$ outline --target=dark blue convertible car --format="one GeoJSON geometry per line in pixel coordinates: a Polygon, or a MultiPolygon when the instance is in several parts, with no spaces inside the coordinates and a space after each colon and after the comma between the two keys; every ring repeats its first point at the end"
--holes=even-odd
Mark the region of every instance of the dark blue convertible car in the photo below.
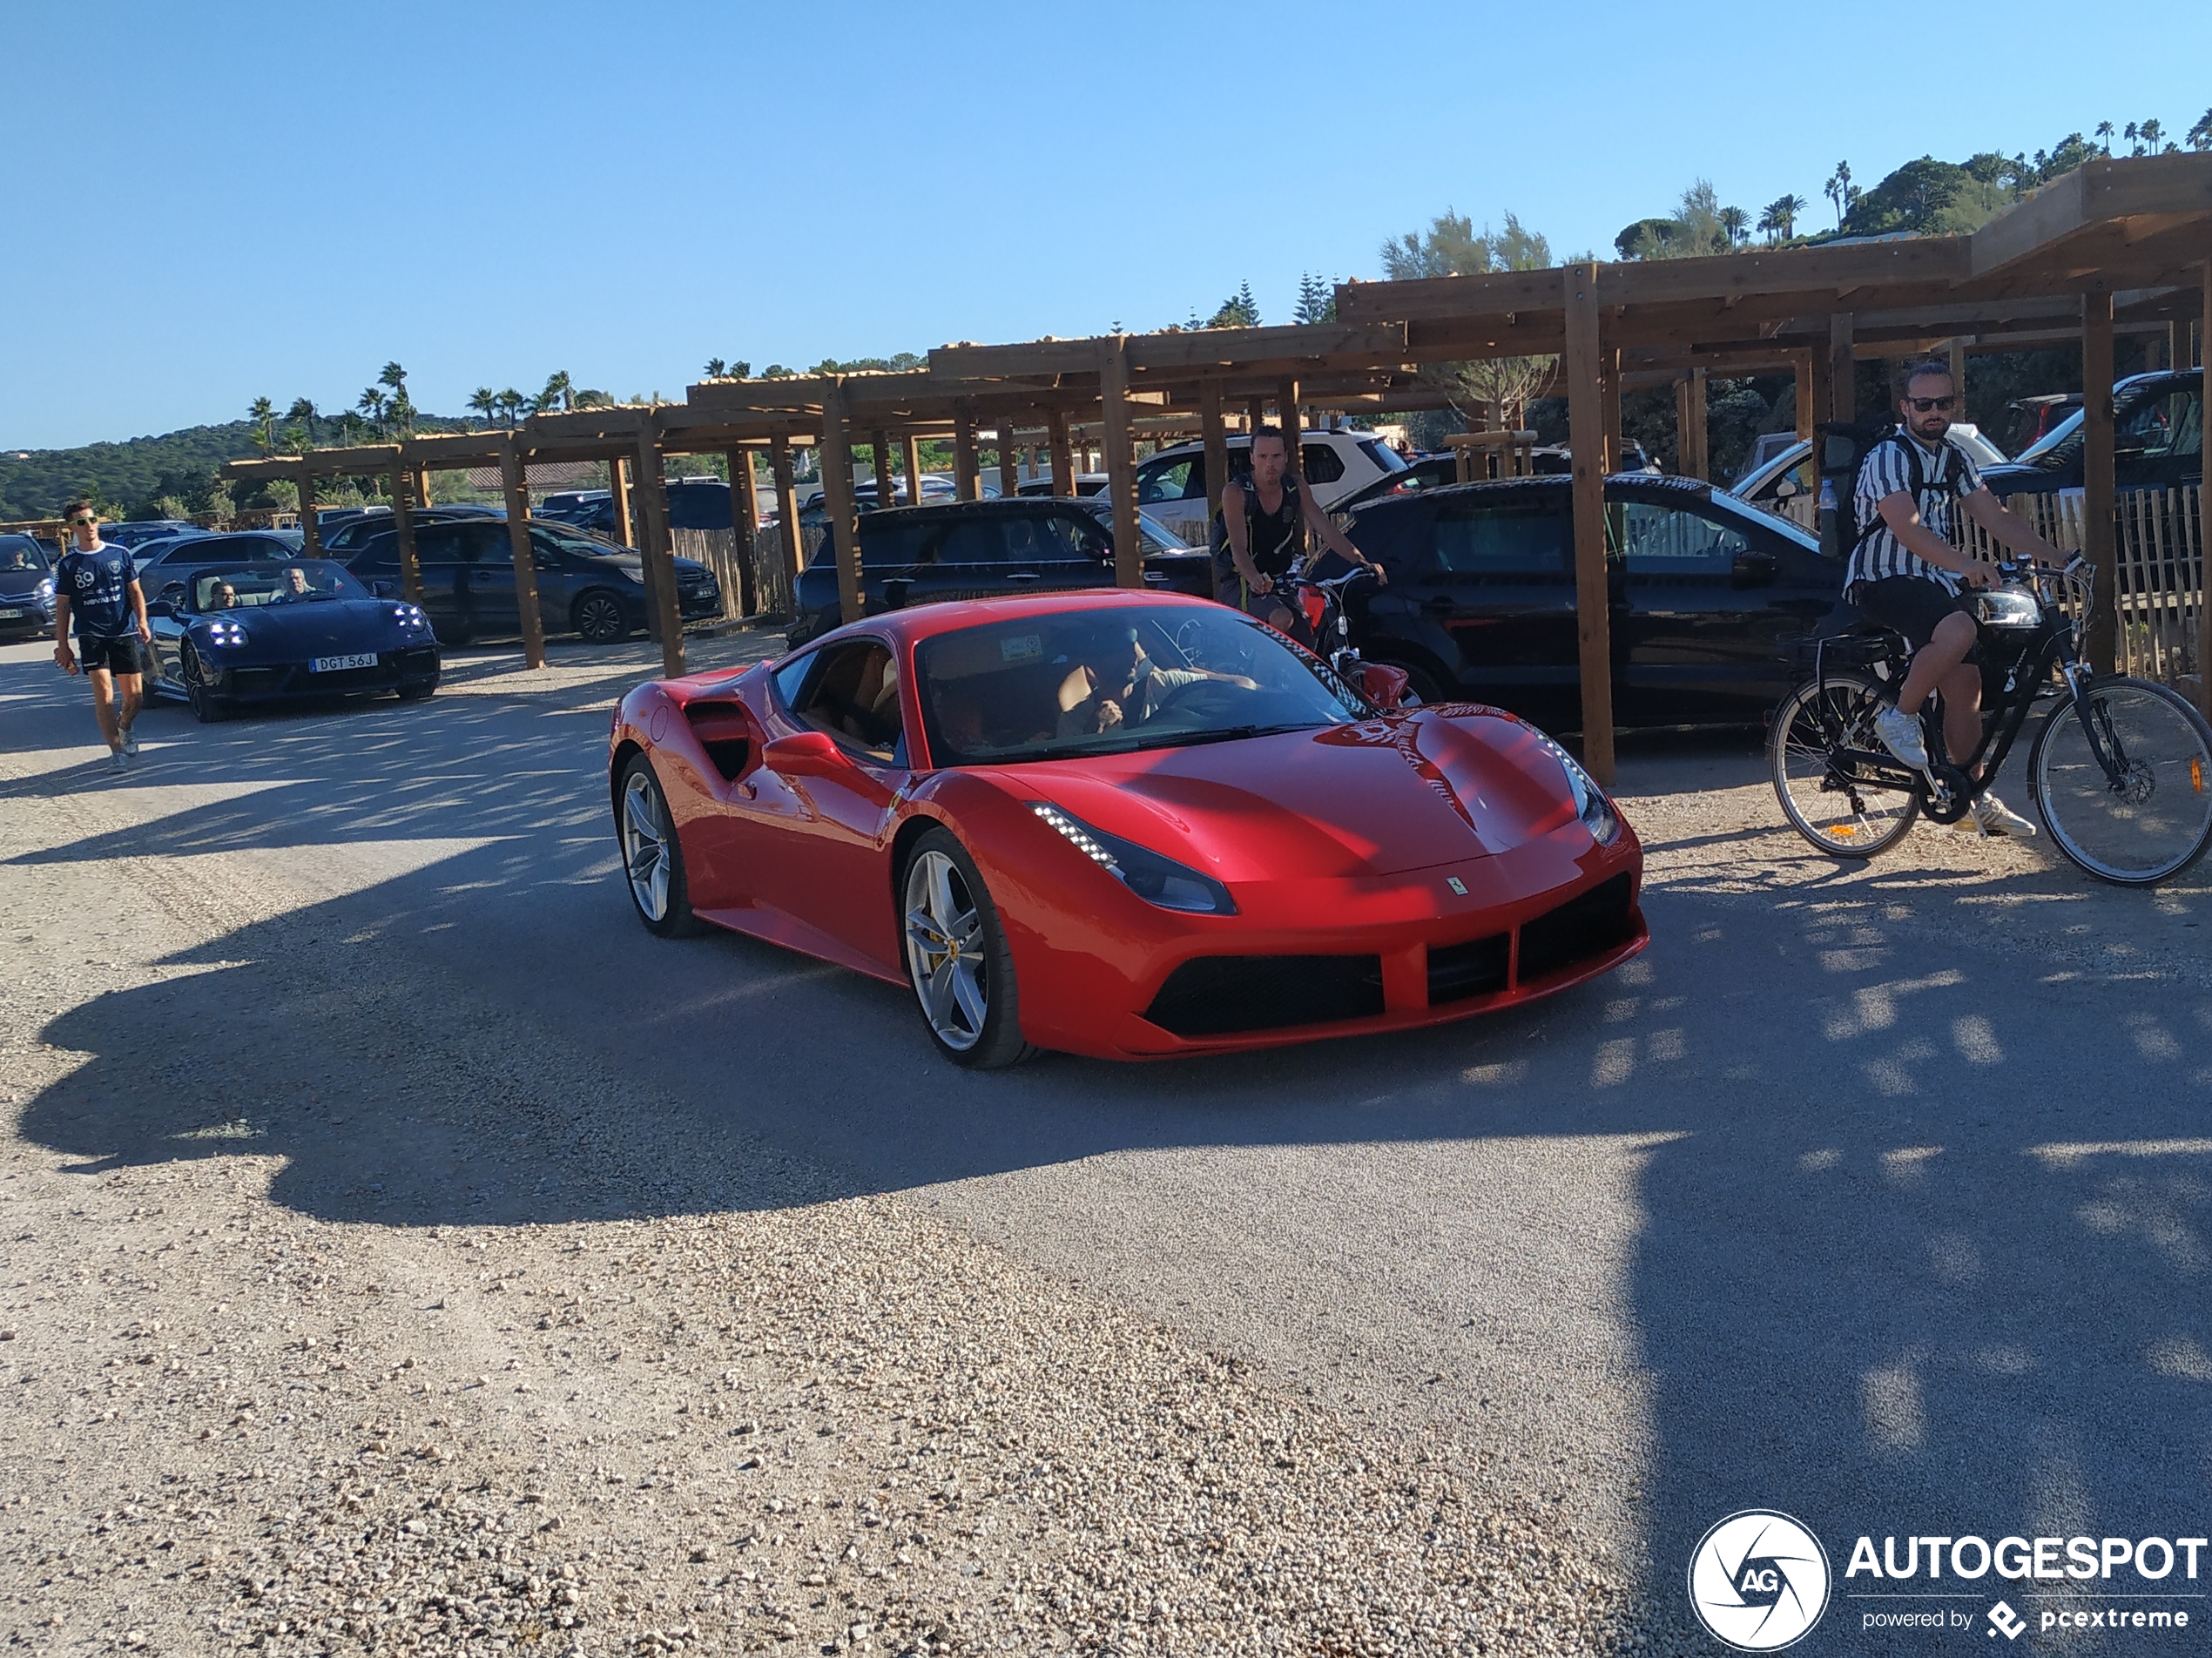
{"type": "Polygon", "coordinates": [[[396,693],[403,702],[426,698],[436,690],[442,666],[438,641],[423,611],[404,601],[374,596],[334,562],[303,560],[192,569],[148,603],[155,665],[152,691],[186,699],[200,721],[220,721],[239,707],[331,698],[396,693]]]}

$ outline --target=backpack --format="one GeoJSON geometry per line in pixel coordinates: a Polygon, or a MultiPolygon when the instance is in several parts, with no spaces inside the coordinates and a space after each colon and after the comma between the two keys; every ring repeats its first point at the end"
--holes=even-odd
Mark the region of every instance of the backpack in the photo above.
{"type": "MultiPolygon", "coordinates": [[[[1815,427],[1821,448],[1820,524],[1823,551],[1840,560],[1855,554],[1882,524],[1878,517],[1863,526],[1857,520],[1856,482],[1867,456],[1883,443],[1898,442],[1906,455],[1910,489],[1917,504],[1928,485],[1919,447],[1906,439],[1902,428],[1893,424],[1882,428],[1842,422],[1824,422],[1815,427]]],[[[1956,447],[1945,441],[1935,487],[1955,500],[1962,492],[1956,447]]]]}

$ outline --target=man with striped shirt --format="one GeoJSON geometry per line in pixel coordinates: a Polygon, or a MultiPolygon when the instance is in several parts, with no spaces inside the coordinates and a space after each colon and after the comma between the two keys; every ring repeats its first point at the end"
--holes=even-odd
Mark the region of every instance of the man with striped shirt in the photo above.
{"type": "MultiPolygon", "coordinates": [[[[1979,624],[1967,589],[1993,587],[1997,572],[1952,545],[1953,510],[1961,509],[2008,550],[2060,568],[2067,558],[2004,507],[1986,488],[1966,453],[1946,440],[1957,397],[1947,367],[1930,361],[1911,369],[1899,406],[1901,429],[1870,448],[1857,480],[1854,505],[1862,536],[1850,555],[1845,592],[1865,618],[1904,634],[1916,651],[1896,705],[1877,717],[1877,732],[1886,749],[1918,771],[1930,765],[1919,716],[1930,692],[1940,694],[1944,738],[1952,763],[1963,766],[1981,737],[1981,677],[1975,650],[1979,624]]],[[[2033,835],[2035,827],[1986,791],[1973,801],[1973,816],[1984,835],[2033,835]]]]}

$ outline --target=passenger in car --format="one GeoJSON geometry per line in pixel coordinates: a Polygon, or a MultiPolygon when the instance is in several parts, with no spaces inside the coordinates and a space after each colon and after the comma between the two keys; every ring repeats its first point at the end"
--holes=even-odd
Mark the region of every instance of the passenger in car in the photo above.
{"type": "Polygon", "coordinates": [[[1258,688],[1251,678],[1198,669],[1166,669],[1158,666],[1146,655],[1135,628],[1121,627],[1094,637],[1079,662],[1064,678],[1056,695],[1060,713],[1056,735],[1062,737],[1103,732],[1127,725],[1143,725],[1153,718],[1174,692],[1203,681],[1220,681],[1250,691],[1258,688]]]}

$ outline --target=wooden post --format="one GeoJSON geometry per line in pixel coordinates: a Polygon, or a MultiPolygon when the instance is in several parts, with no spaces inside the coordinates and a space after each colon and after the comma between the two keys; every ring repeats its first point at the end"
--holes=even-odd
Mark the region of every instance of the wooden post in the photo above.
{"type": "MultiPolygon", "coordinates": [[[[1824,350],[1808,353],[1810,361],[1807,382],[1810,389],[1810,407],[1807,411],[1807,437],[1817,440],[1815,428],[1831,419],[1832,397],[1829,370],[1830,358],[1824,350]]],[[[1815,457],[1817,469],[1820,458],[1817,452],[1815,457]]]]}
{"type": "Polygon", "coordinates": [[[2170,371],[2186,368],[2190,363],[2190,324],[2187,318],[2169,320],[2168,330],[2167,350],[2167,368],[2170,371]]]}
{"type": "Polygon", "coordinates": [[[852,462],[852,447],[846,398],[840,380],[834,379],[824,407],[820,464],[825,503],[838,569],[841,623],[856,620],[864,613],[865,597],[861,577],[852,462]]]}
{"type": "Polygon", "coordinates": [[[1211,537],[1212,520],[1219,514],[1224,487],[1227,481],[1229,454],[1224,424],[1222,389],[1219,381],[1210,377],[1201,381],[1201,421],[1208,509],[1208,534],[1211,537]]]}
{"type": "Polygon", "coordinates": [[[533,671],[545,667],[544,636],[529,532],[529,507],[523,459],[510,434],[502,443],[501,463],[516,600],[526,665],[533,671]]]}
{"type": "MultiPolygon", "coordinates": [[[[2198,540],[2200,586],[2199,599],[2200,633],[2197,653],[2200,708],[2212,719],[2212,528],[2206,524],[2203,509],[2205,501],[2212,499],[2212,479],[2199,485],[2198,540]]],[[[2198,352],[2202,356],[2206,379],[2212,381],[2212,259],[2199,266],[2202,313],[2198,339],[2198,352]]],[[[2180,367],[2189,364],[2187,322],[2181,324],[2182,345],[2175,361],[2180,367]]]]}
{"type": "Polygon", "coordinates": [[[626,462],[623,457],[617,456],[610,461],[609,467],[614,539],[621,545],[634,548],[637,543],[631,522],[631,495],[626,462]]]}
{"type": "Polygon", "coordinates": [[[676,588],[664,477],[658,419],[649,416],[639,425],[632,477],[637,490],[650,614],[655,620],[654,630],[662,648],[664,674],[679,677],[686,670],[679,606],[676,588]]]}
{"type": "Polygon", "coordinates": [[[786,566],[794,589],[804,565],[804,547],[799,522],[799,511],[790,441],[787,435],[779,432],[770,438],[770,458],[778,512],[779,536],[786,566]]]}
{"type": "Polygon", "coordinates": [[[909,504],[919,505],[923,502],[921,485],[922,474],[919,439],[909,430],[903,436],[903,456],[907,478],[907,489],[909,504]]]}
{"type": "Polygon", "coordinates": [[[1015,446],[1014,415],[1010,412],[1001,414],[997,422],[997,451],[1001,496],[1010,499],[1018,495],[1019,477],[1019,460],[1015,446]]]}
{"type": "Polygon", "coordinates": [[[1691,430],[1695,469],[1691,475],[1698,479],[1710,481],[1710,468],[1708,417],[1709,414],[1708,370],[1701,367],[1691,370],[1690,399],[1691,430]]]}
{"type": "Polygon", "coordinates": [[[298,471],[297,486],[300,500],[299,519],[304,539],[303,553],[306,557],[321,557],[321,545],[318,522],[314,503],[314,480],[310,468],[303,462],[298,471]]]}
{"type": "Polygon", "coordinates": [[[415,502],[418,507],[428,508],[434,504],[430,485],[430,475],[428,468],[419,468],[415,473],[415,502]]]}
{"type": "Polygon", "coordinates": [[[2115,466],[2113,397],[2114,369],[2114,301],[2109,290],[2082,295],[2083,448],[2083,555],[2095,569],[2095,605],[2086,631],[2085,653],[2094,672],[2114,671],[2118,634],[2117,565],[2115,538],[2115,466]]]}
{"type": "Polygon", "coordinates": [[[1077,494],[1072,453],[1065,411],[1055,408],[1048,411],[1048,435],[1054,495],[1072,497],[1077,494]]]}
{"type": "Polygon", "coordinates": [[[1966,414],[1965,396],[1966,386],[1966,342],[1963,337],[1954,337],[1947,342],[1946,356],[1948,367],[1958,401],[1954,407],[1954,417],[1963,420],[1966,414]]]}
{"type": "MultiPolygon", "coordinates": [[[[738,616],[749,617],[758,613],[759,599],[753,558],[753,545],[759,525],[757,488],[749,449],[732,448],[726,455],[732,489],[732,545],[731,560],[738,580],[739,600],[738,616]]],[[[724,612],[725,619],[732,618],[728,583],[724,586],[724,612]]]]}
{"type": "Polygon", "coordinates": [[[1143,553],[1138,525],[1131,412],[1128,398],[1130,385],[1125,336],[1115,334],[1102,340],[1100,369],[1106,468],[1109,475],[1109,492],[1117,586],[1129,589],[1143,587],[1143,553]]]}
{"type": "Polygon", "coordinates": [[[402,592],[408,601],[420,606],[424,597],[415,539],[412,506],[410,501],[412,474],[403,468],[396,468],[391,475],[394,516],[402,592]]]}
{"type": "Polygon", "coordinates": [[[955,499],[961,501],[973,501],[979,498],[978,476],[979,466],[974,413],[971,407],[964,403],[957,407],[954,417],[954,441],[955,499]]]}
{"type": "MultiPolygon", "coordinates": [[[[1285,379],[1280,383],[1278,393],[1279,414],[1286,460],[1286,476],[1305,487],[1302,450],[1302,435],[1298,409],[1298,382],[1294,379],[1285,379]]],[[[1301,531],[1299,545],[1305,538],[1301,531]]]]}
{"type": "Polygon", "coordinates": [[[1813,373],[1814,354],[1808,350],[1793,354],[1793,369],[1796,434],[1801,439],[1810,442],[1814,436],[1815,410],[1815,378],[1813,373]]]}
{"type": "Polygon", "coordinates": [[[1695,476],[1694,447],[1690,434],[1691,379],[1686,372],[1674,382],[1676,405],[1676,473],[1684,477],[1695,476]]]}
{"type": "Polygon", "coordinates": [[[1265,424],[1265,407],[1264,398],[1251,397],[1247,401],[1247,436],[1255,434],[1265,424]]]}
{"type": "Polygon", "coordinates": [[[1584,763],[1600,785],[1610,786],[1615,773],[1605,511],[1605,389],[1595,265],[1586,263],[1568,266],[1565,273],[1566,373],[1569,406],[1569,443],[1572,455],[1572,509],[1584,763]]]}
{"type": "Polygon", "coordinates": [[[895,505],[896,496],[893,486],[894,480],[894,472],[889,463],[891,452],[887,433],[879,428],[871,431],[871,463],[874,476],[874,505],[878,509],[895,505]]]}
{"type": "Polygon", "coordinates": [[[1831,313],[1830,320],[1830,341],[1828,357],[1828,381],[1830,399],[1826,417],[1830,421],[1846,424],[1856,421],[1855,358],[1853,353],[1854,314],[1846,312],[1831,313]]]}

